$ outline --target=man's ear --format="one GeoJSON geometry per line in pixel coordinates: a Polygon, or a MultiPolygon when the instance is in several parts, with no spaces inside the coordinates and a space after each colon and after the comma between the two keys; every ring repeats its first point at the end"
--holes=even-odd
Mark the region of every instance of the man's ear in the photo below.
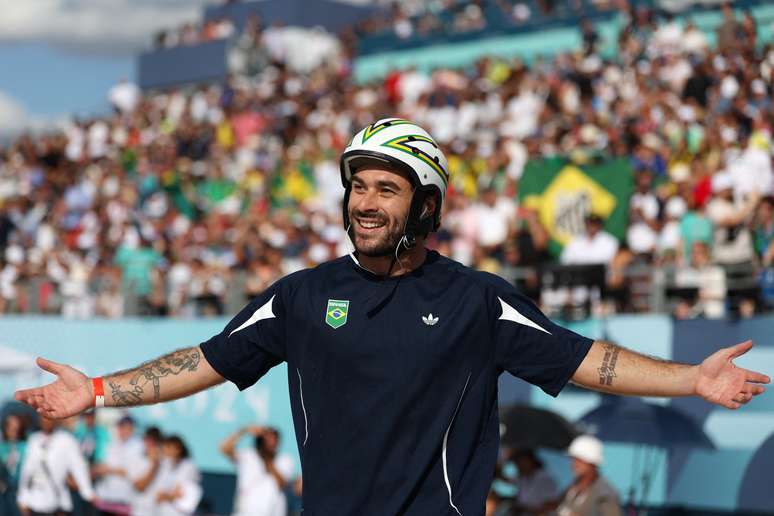
{"type": "Polygon", "coordinates": [[[422,212],[420,219],[430,215],[434,214],[437,207],[437,195],[428,195],[424,201],[423,205],[422,212]]]}

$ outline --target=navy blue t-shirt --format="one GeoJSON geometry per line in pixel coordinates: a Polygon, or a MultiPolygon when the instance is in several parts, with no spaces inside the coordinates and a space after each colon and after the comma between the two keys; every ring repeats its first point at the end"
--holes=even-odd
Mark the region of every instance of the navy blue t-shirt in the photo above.
{"type": "Polygon", "coordinates": [[[430,250],[423,266],[402,277],[380,278],[361,267],[351,255],[282,278],[246,306],[220,333],[201,345],[204,355],[215,370],[242,390],[250,387],[273,366],[287,361],[290,398],[303,475],[304,516],[394,516],[483,516],[486,496],[493,478],[499,443],[497,379],[504,370],[542,388],[547,394],[557,395],[585,357],[593,341],[554,324],[512,286],[495,275],[475,271],[430,250]]]}

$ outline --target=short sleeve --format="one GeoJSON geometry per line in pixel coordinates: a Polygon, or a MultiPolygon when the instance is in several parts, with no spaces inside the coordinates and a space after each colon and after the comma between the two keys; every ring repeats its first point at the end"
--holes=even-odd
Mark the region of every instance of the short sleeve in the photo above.
{"type": "Polygon", "coordinates": [[[209,364],[222,376],[233,383],[242,391],[256,382],[270,369],[286,359],[283,296],[282,279],[254,299],[229,322],[223,331],[200,345],[202,351],[209,364]]]}
{"type": "Polygon", "coordinates": [[[498,368],[539,387],[551,396],[556,396],[570,379],[589,351],[593,341],[558,325],[549,320],[533,303],[505,281],[498,279],[487,294],[491,296],[493,333],[496,348],[495,353],[498,368]]]}

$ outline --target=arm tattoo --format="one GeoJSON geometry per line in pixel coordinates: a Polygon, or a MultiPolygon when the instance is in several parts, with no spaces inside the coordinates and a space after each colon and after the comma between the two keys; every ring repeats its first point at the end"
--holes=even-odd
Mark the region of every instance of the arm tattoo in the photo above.
{"type": "Polygon", "coordinates": [[[111,389],[113,401],[116,406],[128,406],[141,404],[145,401],[156,402],[161,400],[160,385],[160,379],[167,376],[175,376],[185,372],[192,372],[197,370],[200,360],[200,354],[197,348],[178,350],[146,363],[135,369],[112,375],[114,379],[108,382],[111,389]],[[131,374],[128,387],[121,385],[114,377],[122,374],[131,374]],[[153,400],[144,400],[143,396],[150,383],[153,387],[153,400]]]}
{"type": "Polygon", "coordinates": [[[605,350],[601,365],[598,370],[600,385],[607,386],[612,386],[615,376],[616,378],[615,369],[621,348],[611,343],[605,343],[603,346],[605,350]]]}

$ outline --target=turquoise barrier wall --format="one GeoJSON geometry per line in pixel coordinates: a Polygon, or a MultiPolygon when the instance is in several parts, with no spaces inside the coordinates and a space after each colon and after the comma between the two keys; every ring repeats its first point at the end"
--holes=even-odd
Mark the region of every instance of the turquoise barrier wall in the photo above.
{"type": "MultiPolygon", "coordinates": [[[[91,377],[135,366],[142,362],[178,348],[197,345],[220,331],[229,320],[225,319],[212,319],[180,321],[171,319],[95,320],[80,322],[44,317],[3,317],[0,321],[0,364],[3,359],[3,347],[33,356],[40,356],[75,366],[91,377]]],[[[202,469],[218,472],[231,472],[234,468],[218,453],[218,445],[231,431],[244,424],[266,424],[278,427],[283,435],[282,451],[290,453],[299,465],[289,401],[285,364],[273,369],[256,385],[241,394],[234,385],[225,384],[190,397],[165,404],[132,409],[132,414],[144,425],[159,425],[164,432],[181,434],[190,446],[195,460],[202,469]]],[[[0,400],[10,398],[16,389],[47,383],[53,376],[43,372],[0,374],[0,400]]]]}
{"type": "MultiPolygon", "coordinates": [[[[647,502],[657,505],[664,504],[732,510],[739,508],[763,510],[774,509],[774,492],[766,483],[774,466],[774,397],[768,392],[738,412],[717,408],[696,399],[654,400],[659,403],[670,403],[694,416],[719,449],[715,451],[663,450],[656,453],[656,472],[647,502]]],[[[78,367],[92,376],[132,366],[171,350],[200,343],[221,330],[226,319],[189,320],[95,320],[79,322],[43,317],[3,317],[0,321],[0,372],[11,350],[32,357],[40,355],[78,367]]],[[[133,413],[143,424],[157,424],[169,432],[180,432],[190,444],[196,461],[203,470],[228,473],[233,469],[217,452],[218,443],[239,425],[262,423],[278,426],[285,436],[283,450],[296,457],[285,367],[279,365],[253,387],[240,394],[233,385],[223,385],[190,398],[162,405],[135,409],[133,413]]],[[[756,347],[736,363],[774,374],[774,340],[770,336],[774,318],[770,317],[741,322],[703,321],[675,322],[661,315],[615,317],[605,321],[593,320],[571,325],[575,330],[592,338],[608,338],[644,353],[695,363],[716,349],[750,338],[756,339],[756,347]]],[[[557,411],[574,421],[599,403],[600,395],[569,386],[556,400],[512,377],[502,376],[501,399],[522,400],[557,411]]],[[[603,470],[625,498],[632,482],[631,469],[638,447],[609,443],[603,470]]],[[[0,373],[0,400],[9,398],[15,389],[39,384],[52,378],[47,373],[33,372],[0,373]]],[[[545,453],[547,466],[563,485],[570,481],[569,461],[559,453],[545,453]]]]}

